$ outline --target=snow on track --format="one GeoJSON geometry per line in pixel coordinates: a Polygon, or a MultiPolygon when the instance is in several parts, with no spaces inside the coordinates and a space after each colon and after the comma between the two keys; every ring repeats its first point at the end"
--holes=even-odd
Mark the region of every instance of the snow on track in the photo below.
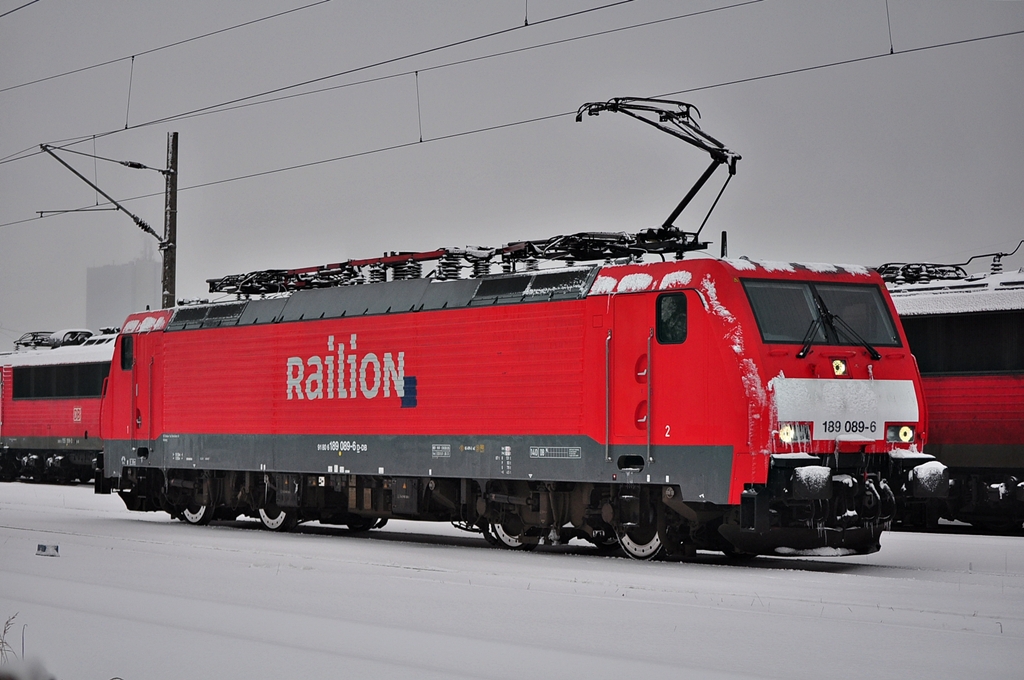
{"type": "Polygon", "coordinates": [[[791,559],[762,558],[737,566],[710,552],[685,563],[645,562],[594,556],[586,547],[573,545],[522,553],[490,549],[482,539],[445,525],[397,522],[359,537],[313,523],[287,535],[261,531],[253,521],[193,527],[156,513],[129,513],[115,496],[94,496],[90,488],[0,484],[0,620],[18,612],[12,647],[20,653],[23,624],[26,650],[59,678],[305,677],[516,678],[577,677],[600,678],[991,678],[1018,677],[1024,661],[1024,538],[887,533],[880,553],[864,557],[791,559]],[[39,543],[59,545],[59,558],[35,555],[39,543]]]}

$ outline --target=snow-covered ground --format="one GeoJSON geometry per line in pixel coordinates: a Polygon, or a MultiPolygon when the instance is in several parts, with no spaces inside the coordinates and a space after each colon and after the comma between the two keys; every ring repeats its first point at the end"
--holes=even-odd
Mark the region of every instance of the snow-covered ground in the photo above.
{"type": "Polygon", "coordinates": [[[863,557],[798,559],[762,558],[737,566],[710,552],[688,562],[641,562],[591,555],[584,546],[542,548],[533,553],[503,552],[449,526],[394,522],[361,538],[314,524],[288,534],[273,534],[244,521],[196,528],[155,513],[128,513],[116,496],[94,496],[90,488],[0,483],[0,622],[18,613],[6,641],[20,656],[22,647],[61,680],[220,678],[647,678],[1017,678],[1024,677],[1024,538],[887,533],[880,553],[863,557]],[[59,545],[59,557],[36,556],[38,544],[59,545]]]}

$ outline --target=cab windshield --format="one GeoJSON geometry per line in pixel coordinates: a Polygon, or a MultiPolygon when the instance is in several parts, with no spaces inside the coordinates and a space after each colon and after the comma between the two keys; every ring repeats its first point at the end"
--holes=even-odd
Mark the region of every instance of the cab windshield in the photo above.
{"type": "Polygon", "coordinates": [[[787,344],[901,346],[900,339],[878,286],[871,284],[855,284],[765,280],[744,280],[743,284],[765,343],[787,344]]]}

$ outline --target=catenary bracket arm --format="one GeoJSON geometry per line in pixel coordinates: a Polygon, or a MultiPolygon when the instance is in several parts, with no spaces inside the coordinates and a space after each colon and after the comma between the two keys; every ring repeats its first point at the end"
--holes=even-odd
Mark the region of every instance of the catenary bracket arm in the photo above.
{"type": "Polygon", "coordinates": [[[53,152],[53,147],[46,144],[41,144],[40,148],[54,158],[74,174],[81,179],[106,199],[118,209],[131,217],[138,227],[158,240],[163,243],[162,237],[150,227],[144,220],[128,210],[116,200],[79,172],[73,167],[53,152]]]}

